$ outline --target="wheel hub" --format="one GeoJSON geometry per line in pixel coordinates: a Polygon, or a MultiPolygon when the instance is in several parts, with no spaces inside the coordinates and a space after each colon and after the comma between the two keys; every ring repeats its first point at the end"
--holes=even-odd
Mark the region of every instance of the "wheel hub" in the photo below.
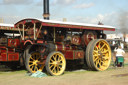
{"type": "Polygon", "coordinates": [[[37,65],[38,61],[39,60],[36,60],[32,62],[34,63],[32,64],[37,65]]]}
{"type": "Polygon", "coordinates": [[[102,52],[100,51],[98,51],[99,58],[102,58],[103,56],[102,52]]]}
{"type": "Polygon", "coordinates": [[[59,64],[59,62],[56,61],[52,63],[55,65],[56,66],[60,65],[59,64]]]}

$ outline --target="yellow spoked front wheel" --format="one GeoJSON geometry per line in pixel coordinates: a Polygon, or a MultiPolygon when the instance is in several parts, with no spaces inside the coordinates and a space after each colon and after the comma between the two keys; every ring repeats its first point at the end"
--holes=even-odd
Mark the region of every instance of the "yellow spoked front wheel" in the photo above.
{"type": "Polygon", "coordinates": [[[44,65],[42,64],[38,64],[41,60],[41,54],[38,52],[34,52],[30,54],[26,57],[26,66],[27,70],[31,73],[35,73],[37,71],[42,71],[44,67],[44,65]]]}
{"type": "Polygon", "coordinates": [[[63,74],[65,70],[66,66],[66,61],[64,56],[61,52],[55,51],[53,52],[51,52],[48,56],[46,60],[46,68],[47,72],[51,75],[56,76],[63,74]]]}
{"type": "Polygon", "coordinates": [[[89,60],[90,58],[90,63],[92,67],[92,70],[104,71],[105,70],[109,67],[111,60],[111,49],[108,43],[107,42],[107,41],[99,39],[100,40],[95,40],[92,44],[91,48],[90,46],[89,57],[90,57],[89,60]]]}

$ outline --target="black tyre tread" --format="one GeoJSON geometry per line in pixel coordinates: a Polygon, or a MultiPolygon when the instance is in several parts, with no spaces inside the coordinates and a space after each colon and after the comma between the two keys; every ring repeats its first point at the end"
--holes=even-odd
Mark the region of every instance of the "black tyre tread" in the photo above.
{"type": "Polygon", "coordinates": [[[88,45],[87,46],[85,54],[86,55],[85,58],[87,65],[89,68],[90,69],[92,69],[92,66],[90,62],[90,56],[89,55],[90,49],[94,41],[96,41],[96,39],[91,41],[90,41],[88,45]]]}
{"type": "Polygon", "coordinates": [[[98,71],[98,69],[96,69],[96,68],[93,61],[93,50],[96,43],[102,39],[98,39],[94,42],[93,42],[92,46],[91,46],[89,54],[90,58],[90,62],[92,66],[92,70],[94,71],[98,71]]]}
{"type": "Polygon", "coordinates": [[[32,73],[31,69],[29,67],[29,60],[31,55],[29,54],[28,53],[26,58],[25,62],[26,60],[25,65],[28,72],[32,73]]]}
{"type": "Polygon", "coordinates": [[[32,72],[29,67],[28,64],[29,59],[30,57],[29,50],[31,46],[27,46],[27,47],[24,51],[24,61],[26,69],[28,72],[32,73],[32,72]]]}

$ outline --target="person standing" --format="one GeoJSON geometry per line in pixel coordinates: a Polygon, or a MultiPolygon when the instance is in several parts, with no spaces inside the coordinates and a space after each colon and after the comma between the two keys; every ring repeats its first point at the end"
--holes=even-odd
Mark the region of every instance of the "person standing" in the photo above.
{"type": "MultiPolygon", "coordinates": [[[[118,48],[114,50],[116,55],[116,59],[115,64],[118,66],[119,65],[118,60],[118,58],[123,57],[125,56],[122,56],[126,53],[125,52],[121,47],[122,46],[118,46],[118,48]]],[[[122,66],[122,62],[120,62],[120,66],[122,66]]]]}

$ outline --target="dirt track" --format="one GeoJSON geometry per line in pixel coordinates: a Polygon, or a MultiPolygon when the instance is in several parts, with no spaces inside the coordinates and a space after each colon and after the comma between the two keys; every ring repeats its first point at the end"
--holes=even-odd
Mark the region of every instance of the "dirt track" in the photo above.
{"type": "Polygon", "coordinates": [[[128,85],[128,75],[127,76],[126,74],[128,74],[128,70],[128,66],[125,66],[125,68],[119,68],[115,69],[113,68],[109,69],[106,71],[101,72],[85,71],[66,72],[65,73],[64,75],[58,76],[51,76],[40,78],[33,78],[25,75],[26,73],[27,72],[23,70],[23,71],[7,72],[0,72],[0,85],[128,85]],[[121,74],[125,74],[125,75],[124,76],[118,75],[121,74]]]}

